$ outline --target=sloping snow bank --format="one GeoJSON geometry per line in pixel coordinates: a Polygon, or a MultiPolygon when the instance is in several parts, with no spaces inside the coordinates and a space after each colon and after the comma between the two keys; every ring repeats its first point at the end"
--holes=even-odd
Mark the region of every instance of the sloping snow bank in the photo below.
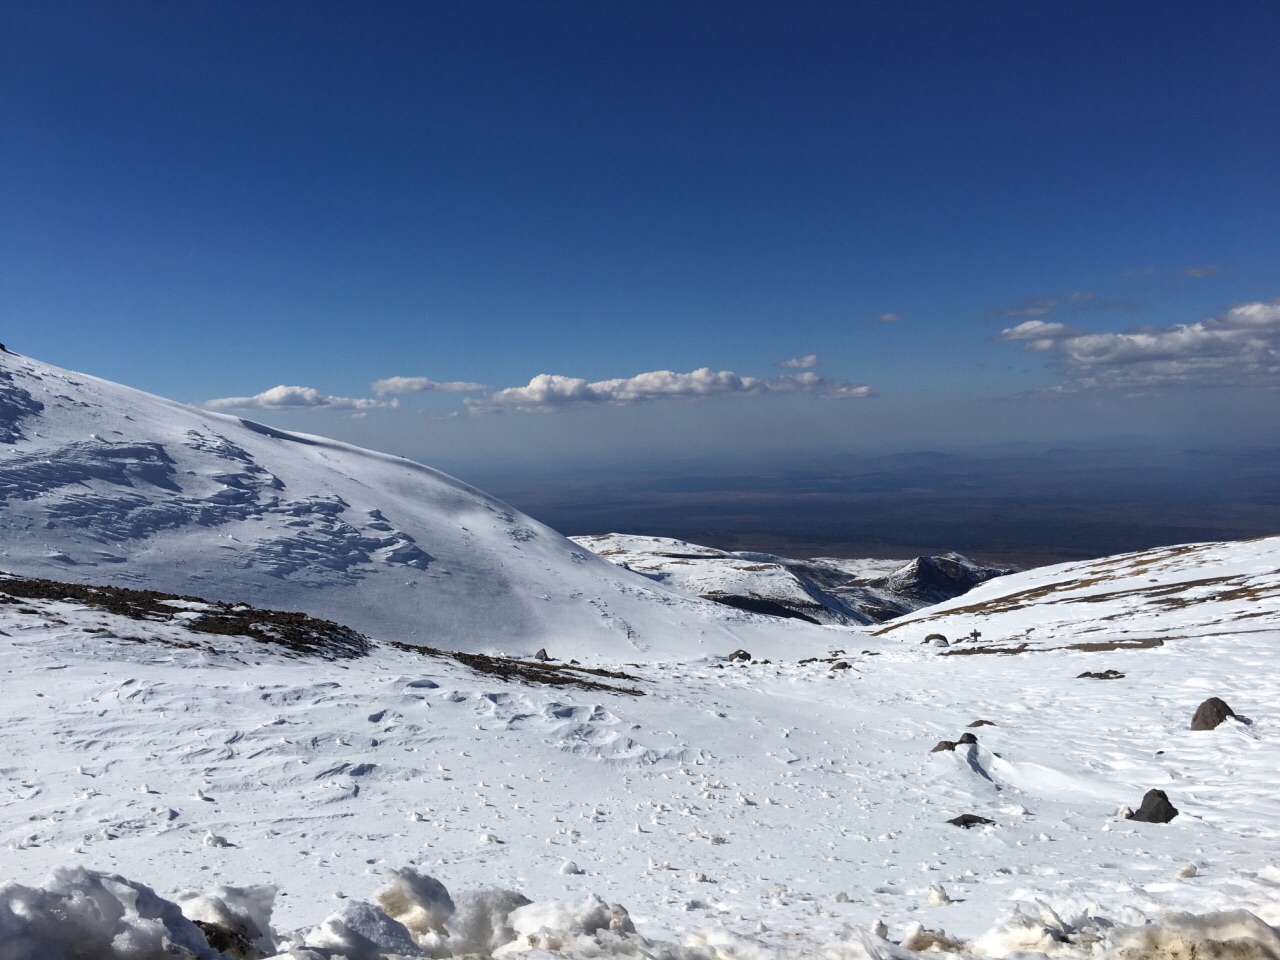
{"type": "Polygon", "coordinates": [[[913,923],[898,942],[887,940],[882,926],[874,932],[847,928],[838,942],[781,947],[715,930],[688,932],[683,944],[650,940],[636,933],[626,909],[591,895],[580,901],[531,902],[513,890],[481,890],[451,896],[441,882],[410,869],[396,870],[373,904],[351,900],[317,926],[283,934],[269,927],[275,890],[269,887],[220,887],[204,895],[182,894],[177,902],[165,900],[148,887],[119,876],[77,868],[61,868],[38,889],[13,883],[0,889],[0,960],[222,960],[392,960],[457,957],[534,959],[630,957],[654,960],[897,960],[944,955],[1001,958],[1105,958],[1109,960],[1280,960],[1280,930],[1248,910],[1169,915],[1152,921],[1133,910],[1122,921],[1101,916],[1088,906],[1066,919],[1046,904],[1036,903],[1036,913],[1018,911],[974,942],[960,942],[913,923]],[[212,948],[205,935],[231,934],[223,954],[212,948]]]}

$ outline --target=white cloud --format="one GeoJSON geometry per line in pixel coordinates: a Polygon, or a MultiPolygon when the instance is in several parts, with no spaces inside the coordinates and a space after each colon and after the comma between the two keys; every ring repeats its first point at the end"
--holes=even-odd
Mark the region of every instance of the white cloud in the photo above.
{"type": "Polygon", "coordinates": [[[860,399],[874,396],[874,392],[870,386],[847,383],[835,387],[829,395],[836,398],[845,398],[860,399]]]}
{"type": "Polygon", "coordinates": [[[996,339],[1029,341],[1026,348],[1053,352],[1068,386],[1138,388],[1167,385],[1231,386],[1265,384],[1280,385],[1280,300],[1242,304],[1217,317],[1196,323],[1162,327],[1147,326],[1124,332],[1037,334],[1033,329],[1023,335],[1006,335],[1028,324],[1005,331],[996,339]]]}
{"type": "Polygon", "coordinates": [[[477,401],[469,398],[465,401],[473,412],[491,412],[496,410],[533,411],[554,411],[582,405],[623,405],[668,400],[810,392],[834,393],[843,389],[856,389],[857,385],[827,380],[811,371],[771,378],[742,377],[730,371],[716,371],[703,367],[685,374],[665,370],[642,373],[631,377],[589,382],[584,379],[550,374],[541,374],[531,379],[528,385],[503,389],[477,401]]]}
{"type": "Polygon", "coordinates": [[[778,366],[785,369],[799,369],[804,370],[813,368],[818,365],[818,358],[816,354],[811,354],[805,356],[788,359],[780,362],[778,366]]]}
{"type": "Polygon", "coordinates": [[[278,385],[254,396],[217,398],[208,401],[203,405],[212,410],[245,409],[285,410],[324,408],[365,410],[397,406],[398,401],[385,402],[366,398],[350,398],[324,395],[312,387],[278,385]]]}
{"type": "Polygon", "coordinates": [[[1001,341],[1040,341],[1053,338],[1078,335],[1081,331],[1075,330],[1061,323],[1036,320],[1028,320],[1003,330],[994,339],[1001,341]]]}
{"type": "Polygon", "coordinates": [[[895,323],[901,321],[903,317],[899,314],[894,312],[886,312],[879,315],[876,319],[878,323],[895,323]]]}
{"type": "Polygon", "coordinates": [[[437,382],[425,377],[410,377],[394,376],[375,381],[371,387],[372,391],[379,396],[407,394],[427,392],[477,392],[487,389],[487,385],[470,382],[437,382]]]}

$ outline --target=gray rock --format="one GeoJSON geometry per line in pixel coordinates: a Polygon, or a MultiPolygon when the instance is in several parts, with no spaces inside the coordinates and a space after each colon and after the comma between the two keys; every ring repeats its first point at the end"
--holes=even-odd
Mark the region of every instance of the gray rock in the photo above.
{"type": "Polygon", "coordinates": [[[727,659],[731,661],[749,661],[752,659],[750,654],[746,651],[742,649],[738,649],[728,655],[727,659]]]}
{"type": "Polygon", "coordinates": [[[1232,718],[1236,715],[1229,705],[1220,698],[1213,697],[1206,700],[1197,708],[1191,723],[1191,730],[1210,730],[1214,729],[1228,718],[1232,718]]]}

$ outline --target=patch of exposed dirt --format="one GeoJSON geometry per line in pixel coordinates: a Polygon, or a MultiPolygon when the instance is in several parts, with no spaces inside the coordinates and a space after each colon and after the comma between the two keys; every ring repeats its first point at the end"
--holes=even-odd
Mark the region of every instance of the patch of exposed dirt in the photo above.
{"type": "Polygon", "coordinates": [[[365,636],[343,625],[298,613],[257,609],[247,605],[210,601],[198,597],[170,595],[156,591],[75,584],[37,578],[24,578],[0,573],[0,603],[12,604],[32,600],[78,604],[137,621],[178,622],[192,633],[247,638],[282,649],[289,655],[318,657],[330,660],[360,657],[368,653],[371,643],[365,636]]]}
{"type": "Polygon", "coordinates": [[[594,678],[640,682],[642,678],[621,672],[550,661],[537,661],[475,653],[466,653],[410,644],[391,640],[387,645],[408,652],[436,658],[451,659],[475,671],[498,677],[503,680],[554,686],[567,686],[642,697],[645,692],[635,687],[616,686],[594,678]]]}

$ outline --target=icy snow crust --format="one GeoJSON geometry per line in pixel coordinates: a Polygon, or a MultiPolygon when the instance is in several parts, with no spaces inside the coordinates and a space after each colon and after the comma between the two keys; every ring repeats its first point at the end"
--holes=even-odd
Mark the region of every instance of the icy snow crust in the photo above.
{"type": "Polygon", "coordinates": [[[1200,545],[1016,575],[980,591],[999,603],[984,622],[972,610],[861,635],[836,659],[650,661],[628,668],[643,696],[505,682],[452,661],[378,644],[364,657],[334,662],[297,658],[255,641],[192,635],[199,646],[181,646],[181,622],[122,622],[88,606],[50,599],[0,605],[0,675],[6,678],[0,725],[0,835],[8,880],[0,904],[27,903],[0,930],[31,932],[34,915],[114,890],[127,906],[101,914],[140,943],[169,923],[177,944],[184,928],[152,900],[129,893],[140,880],[193,915],[254,914],[218,883],[277,890],[268,932],[277,944],[366,958],[407,947],[398,923],[429,956],[482,948],[499,956],[647,956],[680,958],[903,957],[927,948],[984,956],[1249,957],[1280,957],[1272,924],[1280,922],[1279,676],[1272,668],[1280,620],[1275,584],[1280,537],[1250,543],[1200,545]],[[1116,819],[1151,788],[1164,789],[1181,814],[1168,825],[1116,819]],[[1164,582],[1158,609],[1045,599],[1146,590],[1164,582]],[[1054,642],[1013,655],[956,655],[953,649],[999,649],[1051,617],[1054,642]],[[1188,729],[1197,704],[1216,694],[1244,718],[1201,733],[1188,729]],[[1150,614],[1166,629],[1163,645],[1117,646],[1150,614]],[[978,625],[983,637],[945,648],[920,643],[928,631],[958,636],[978,625]],[[974,731],[978,744],[931,754],[933,744],[974,731]],[[945,821],[966,812],[995,821],[966,831],[945,821]],[[1112,669],[1123,678],[1077,679],[1079,673],[1112,669]]]}
{"type": "Polygon", "coordinates": [[[210,413],[12,354],[0,353],[0,571],[82,582],[155,589],[282,610],[297,610],[345,624],[372,636],[458,649],[531,653],[544,646],[564,657],[699,656],[744,645],[777,652],[829,644],[826,633],[801,622],[785,624],[686,597],[600,559],[511,507],[429,467],[317,437],[290,434],[234,417],[210,413]]]}

